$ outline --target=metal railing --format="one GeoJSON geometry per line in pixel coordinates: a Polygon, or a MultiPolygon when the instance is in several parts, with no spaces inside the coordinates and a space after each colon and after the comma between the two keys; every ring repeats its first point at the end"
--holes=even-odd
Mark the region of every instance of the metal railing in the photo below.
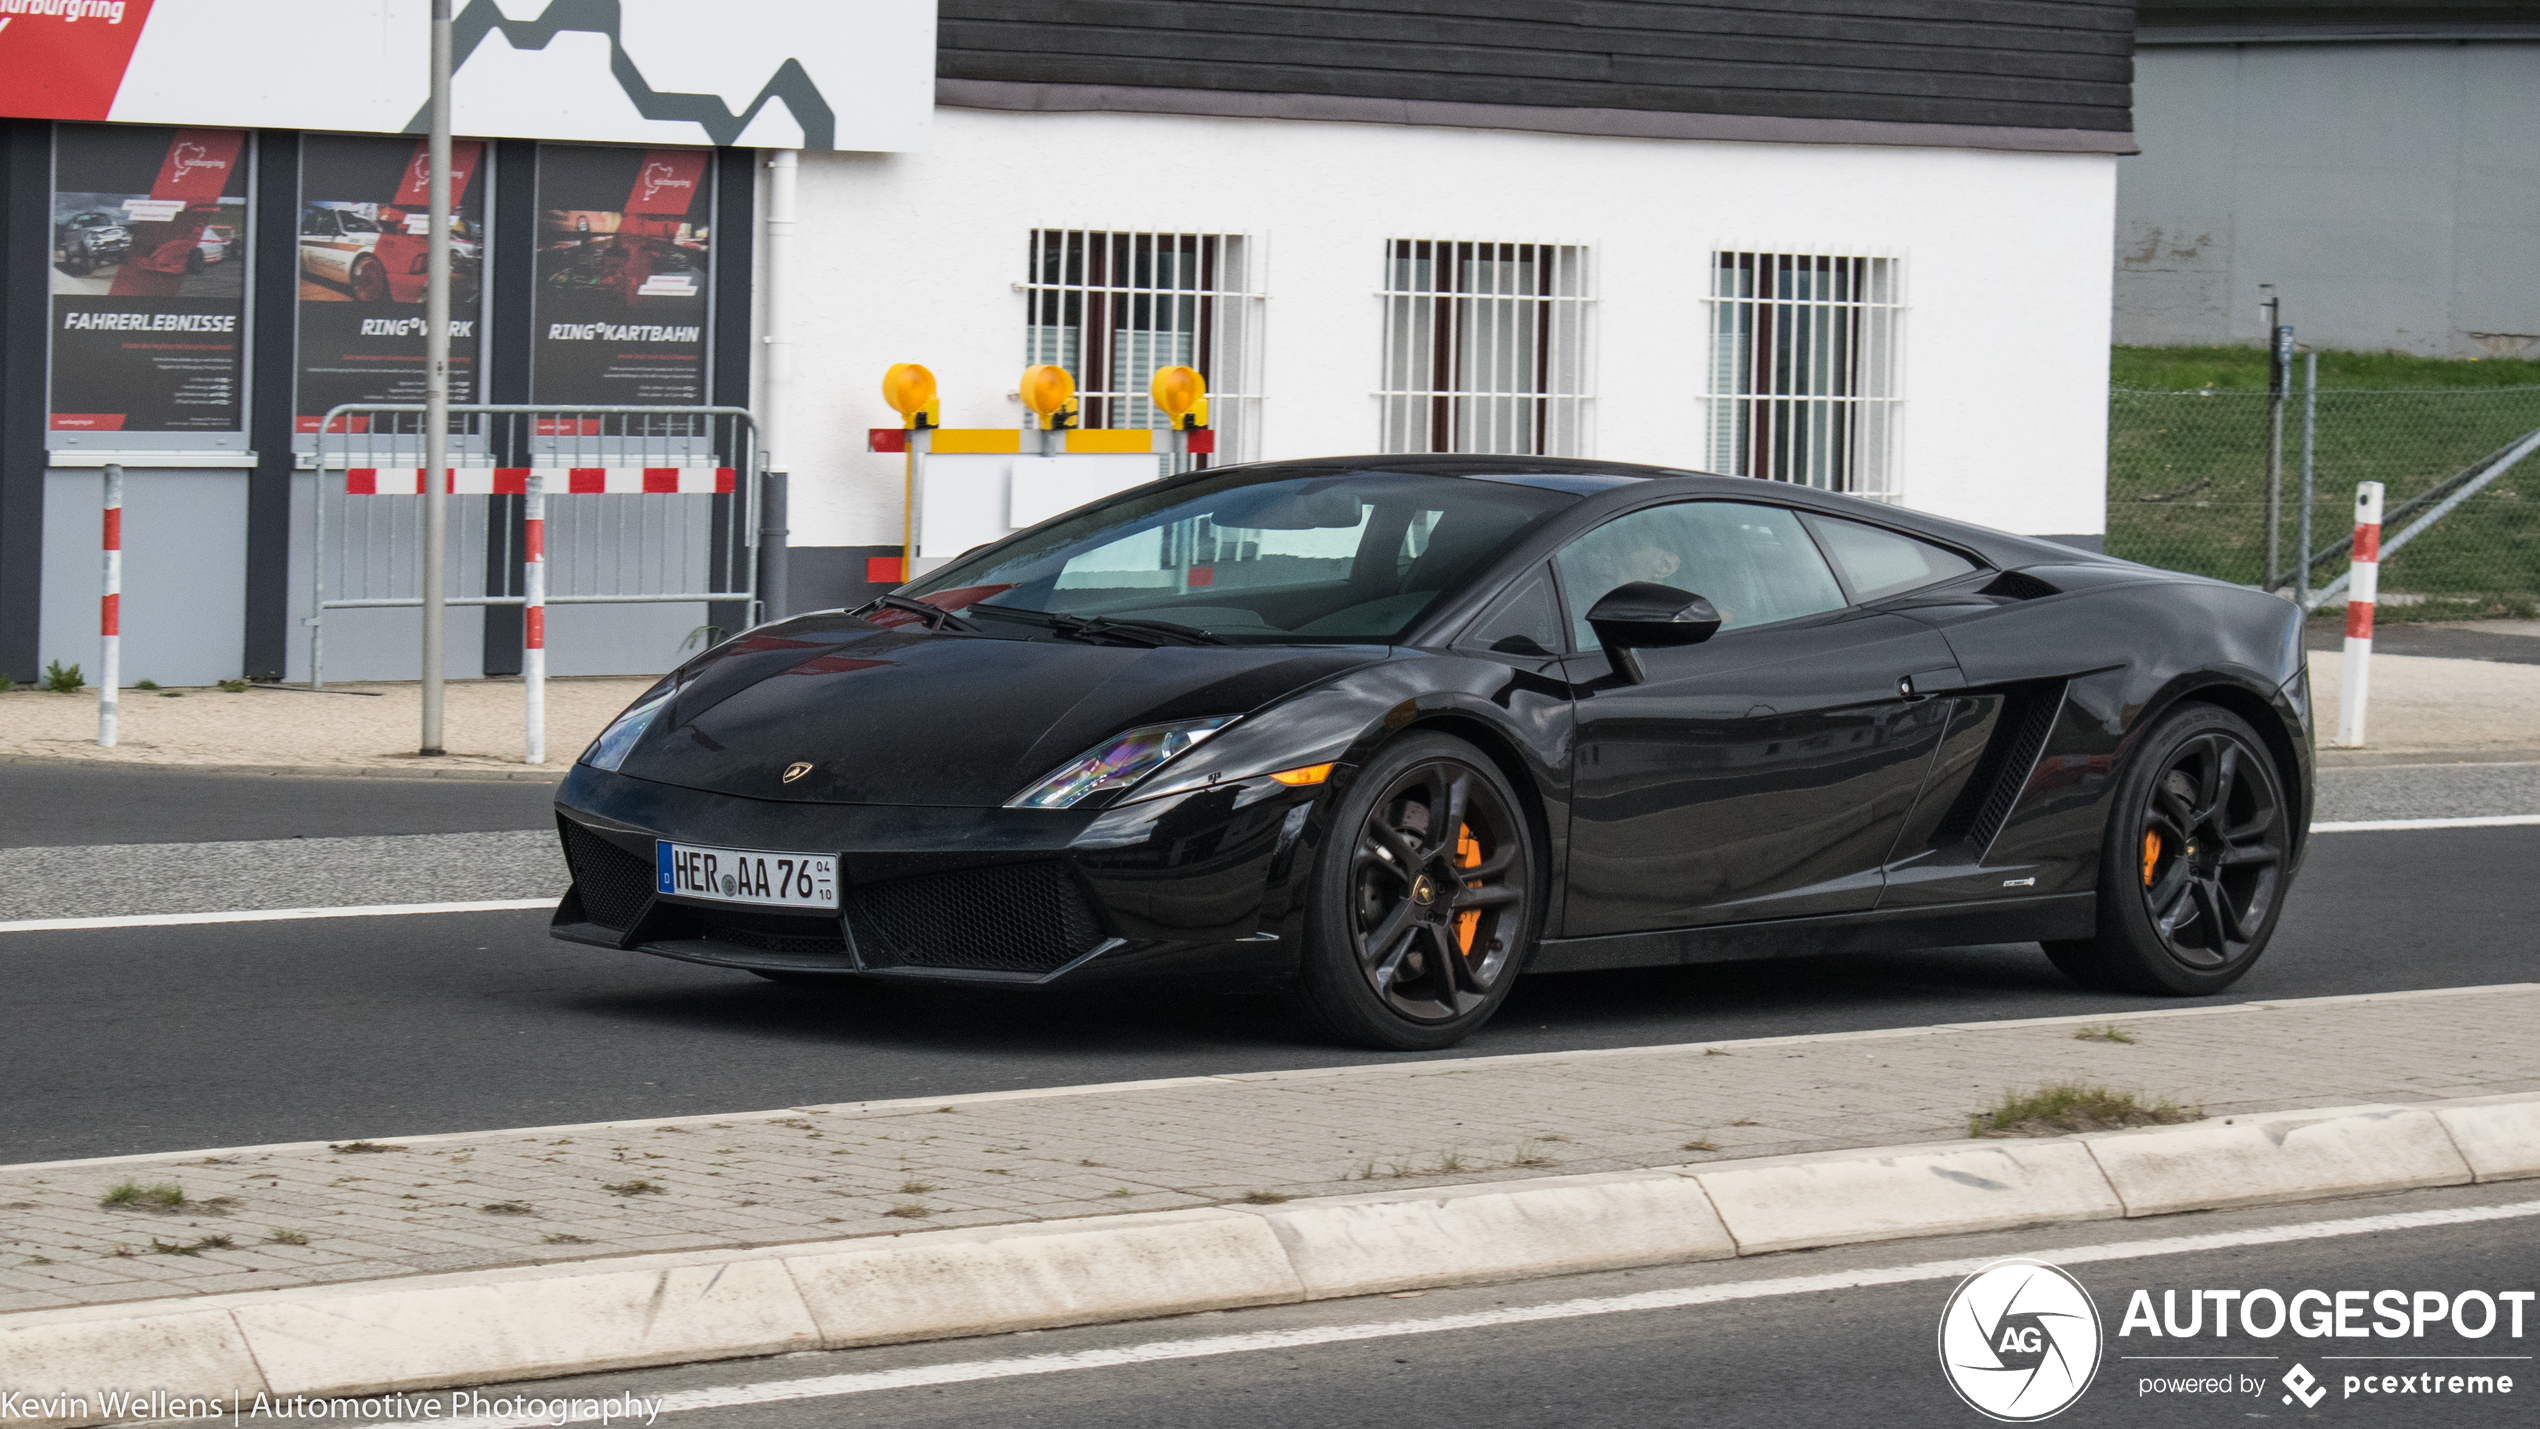
{"type": "MultiPolygon", "coordinates": [[[[755,422],[747,408],[475,404],[450,406],[448,489],[456,502],[442,578],[448,606],[529,607],[528,524],[532,492],[545,497],[545,605],[746,604],[741,624],[755,623],[760,456],[755,422]]],[[[323,687],[327,612],[422,606],[423,408],[420,404],[347,404],[328,411],[318,433],[308,629],[311,684],[323,687]]]]}

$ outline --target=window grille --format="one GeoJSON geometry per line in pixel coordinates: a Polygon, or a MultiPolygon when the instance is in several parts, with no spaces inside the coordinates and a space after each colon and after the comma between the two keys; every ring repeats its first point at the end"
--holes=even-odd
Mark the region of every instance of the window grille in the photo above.
{"type": "Polygon", "coordinates": [[[1719,252],[1713,264],[1710,417],[1711,467],[1720,473],[1773,479],[1886,500],[1898,495],[1895,450],[1901,393],[1895,356],[1902,309],[1896,259],[1747,252],[1719,252]]]}
{"type": "Polygon", "coordinates": [[[1388,244],[1385,272],[1384,364],[1381,388],[1381,450],[1388,452],[1455,452],[1579,456],[1592,454],[1590,375],[1592,296],[1587,248],[1569,245],[1441,240],[1394,240],[1388,244]]]}
{"type": "Polygon", "coordinates": [[[1025,363],[1064,366],[1077,381],[1081,424],[1087,428],[1168,428],[1171,420],[1150,400],[1149,385],[1156,368],[1180,364],[1196,368],[1207,382],[1211,425],[1217,434],[1217,454],[1188,459],[1191,466],[1252,460],[1257,451],[1263,315],[1257,242],[1241,236],[1036,229],[1030,235],[1025,363]]]}

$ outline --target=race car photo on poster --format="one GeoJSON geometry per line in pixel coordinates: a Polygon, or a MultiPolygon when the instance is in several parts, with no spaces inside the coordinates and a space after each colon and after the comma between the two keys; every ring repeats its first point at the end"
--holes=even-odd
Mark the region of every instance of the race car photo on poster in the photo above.
{"type": "Polygon", "coordinates": [[[1331,1040],[1393,1050],[1450,1046],[1488,1021],[1520,974],[2025,941],[2088,986],[2186,996],[2229,988],[2265,950],[2302,854],[2313,788],[2311,718],[2297,607],[2251,590],[1793,485],[1591,461],[1444,455],[1341,458],[1204,470],[1136,487],[987,545],[864,607],[780,620],[718,645],[669,675],[610,724],[561,786],[557,810],[574,881],[553,922],[557,937],[809,983],[858,978],[1034,985],[1180,977],[1212,991],[1279,988],[1331,1040]]]}

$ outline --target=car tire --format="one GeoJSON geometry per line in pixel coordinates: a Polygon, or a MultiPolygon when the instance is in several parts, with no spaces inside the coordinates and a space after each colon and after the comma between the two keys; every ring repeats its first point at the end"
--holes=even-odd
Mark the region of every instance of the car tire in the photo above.
{"type": "Polygon", "coordinates": [[[349,269],[347,285],[356,301],[376,303],[387,301],[390,295],[387,279],[384,269],[375,258],[365,254],[356,258],[349,269]]]}
{"type": "Polygon", "coordinates": [[[2255,731],[2237,715],[2212,705],[2190,702],[2159,719],[2120,776],[2102,852],[2094,938],[2044,943],[2049,960],[2074,981],[2098,990],[2174,996],[2206,995],[2223,991],[2244,976],[2266,948],[2280,916],[2292,866],[2292,808],[2274,760],[2255,731]]]}
{"type": "Polygon", "coordinates": [[[189,275],[196,275],[203,271],[205,261],[200,249],[190,249],[187,253],[185,260],[185,272],[189,275]]]}
{"type": "Polygon", "coordinates": [[[1545,876],[1537,840],[1514,788],[1491,760],[1462,739],[1422,732],[1386,745],[1340,790],[1309,884],[1305,944],[1292,999],[1308,1024],[1330,1039],[1355,1047],[1412,1052],[1453,1046],[1487,1022],[1506,998],[1532,947],[1543,915],[1545,876]]]}
{"type": "Polygon", "coordinates": [[[85,245],[66,251],[61,267],[70,276],[85,276],[94,271],[95,264],[93,254],[85,245]]]}

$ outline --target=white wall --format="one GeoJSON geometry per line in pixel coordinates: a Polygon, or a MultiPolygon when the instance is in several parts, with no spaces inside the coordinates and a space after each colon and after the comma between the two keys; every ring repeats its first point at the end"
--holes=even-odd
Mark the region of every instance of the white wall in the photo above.
{"type": "Polygon", "coordinates": [[[1266,260],[1267,334],[1261,456],[1271,458],[1366,452],[1377,446],[1378,288],[1386,239],[1432,237],[1587,243],[1594,249],[1599,294],[1595,456],[1700,467],[1709,255],[1719,248],[1897,256],[1905,268],[1903,500],[1909,506],[2026,533],[2087,534],[2103,530],[2105,410],[2115,160],[2102,156],[1603,139],[1377,125],[1119,115],[1028,115],[945,109],[922,154],[803,154],[791,527],[797,546],[897,545],[901,535],[901,459],[864,452],[866,428],[899,424],[877,391],[891,362],[925,362],[940,380],[947,426],[1011,426],[1020,416],[1011,393],[1022,364],[1026,243],[1033,226],[1249,234],[1266,260]]]}

